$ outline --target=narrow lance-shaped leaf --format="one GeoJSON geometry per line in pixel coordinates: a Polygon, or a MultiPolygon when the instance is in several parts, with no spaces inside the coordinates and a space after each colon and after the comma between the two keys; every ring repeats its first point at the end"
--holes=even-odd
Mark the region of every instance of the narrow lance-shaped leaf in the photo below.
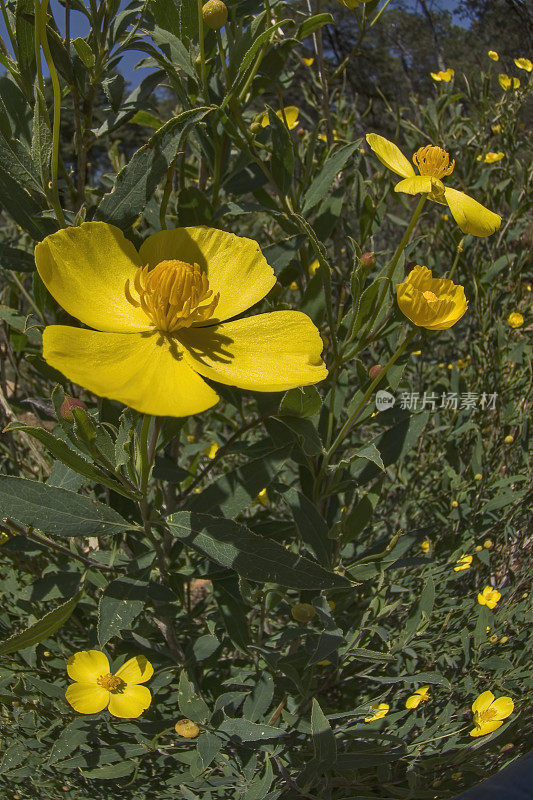
{"type": "Polygon", "coordinates": [[[10,653],[21,650],[41,642],[51,636],[66,622],[73,612],[83,593],[81,590],[76,595],[47,614],[41,619],[31,625],[25,630],[19,633],[13,635],[3,642],[0,642],[0,656],[4,656],[10,653]]]}

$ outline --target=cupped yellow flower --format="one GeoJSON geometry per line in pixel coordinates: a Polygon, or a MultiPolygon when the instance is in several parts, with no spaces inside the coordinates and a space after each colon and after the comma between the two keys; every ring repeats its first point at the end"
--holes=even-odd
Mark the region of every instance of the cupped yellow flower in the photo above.
{"type": "Polygon", "coordinates": [[[213,459],[214,459],[217,453],[220,448],[220,446],[216,441],[212,441],[210,445],[206,448],[205,447],[204,453],[208,458],[213,459]]]}
{"type": "Polygon", "coordinates": [[[486,605],[489,609],[493,610],[496,606],[501,598],[501,594],[498,590],[494,589],[490,586],[486,586],[483,590],[483,592],[478,594],[477,598],[479,605],[486,605]]]}
{"type": "Polygon", "coordinates": [[[502,130],[502,125],[498,123],[498,124],[493,125],[492,124],[491,129],[494,134],[497,134],[501,132],[502,130]]]}
{"type": "Polygon", "coordinates": [[[185,738],[195,738],[200,734],[200,729],[198,725],[194,722],[188,719],[181,719],[176,723],[174,727],[177,734],[185,738]]]}
{"type": "MultiPolygon", "coordinates": [[[[287,106],[280,110],[276,111],[276,114],[287,126],[291,131],[298,126],[299,110],[296,106],[287,106]]],[[[261,127],[268,127],[270,123],[268,112],[266,112],[261,119],[261,127]]]]}
{"type": "Polygon", "coordinates": [[[495,163],[505,158],[505,153],[500,151],[498,152],[490,152],[486,153],[484,158],[484,162],[490,164],[495,163]]]}
{"type": "Polygon", "coordinates": [[[503,696],[496,699],[493,693],[489,691],[485,691],[477,697],[472,706],[475,727],[469,734],[473,737],[478,737],[486,735],[500,728],[504,720],[512,714],[514,709],[514,702],[509,696],[503,696]]]}
{"type": "Polygon", "coordinates": [[[533,63],[530,59],[526,58],[514,58],[514,62],[517,67],[529,73],[533,71],[533,63]]]}
{"type": "Polygon", "coordinates": [[[397,299],[398,305],[403,314],[416,325],[431,330],[442,330],[452,327],[466,312],[468,305],[462,286],[454,284],[451,280],[443,278],[433,278],[431,270],[424,266],[415,266],[403,282],[397,286],[397,299]]]}
{"type": "Polygon", "coordinates": [[[269,499],[268,495],[267,490],[266,488],[263,488],[258,494],[256,498],[256,502],[264,507],[268,506],[269,504],[269,499]]]}
{"type": "Polygon", "coordinates": [[[457,561],[453,571],[457,572],[465,570],[470,568],[473,560],[473,556],[467,554],[463,554],[457,561]]]}
{"type": "Polygon", "coordinates": [[[499,59],[499,55],[496,51],[492,50],[491,49],[488,53],[489,58],[494,61],[498,61],[499,59]]]}
{"type": "Polygon", "coordinates": [[[449,68],[446,70],[441,70],[435,73],[431,71],[430,75],[434,81],[439,82],[450,82],[455,74],[453,68],[449,68]]]}
{"type": "MultiPolygon", "coordinates": [[[[339,132],[335,129],[333,129],[332,132],[334,141],[338,141],[340,137],[339,132]]],[[[318,138],[320,141],[327,142],[327,138],[326,134],[322,133],[318,133],[318,138]]]]}
{"type": "Polygon", "coordinates": [[[484,237],[491,235],[500,227],[501,217],[462,192],[444,185],[441,180],[449,175],[454,171],[455,161],[451,161],[448,153],[440,147],[430,145],[420,148],[412,157],[420,175],[416,175],[413,166],[394,143],[375,133],[371,133],[366,136],[367,142],[380,161],[389,169],[404,179],[395,185],[395,191],[410,194],[427,194],[429,199],[443,205],[448,205],[453,217],[463,233],[470,233],[475,236],[484,237]]]}
{"type": "Polygon", "coordinates": [[[427,553],[430,551],[431,546],[429,540],[425,539],[427,540],[422,541],[420,545],[422,552],[427,553]]]}
{"type": "Polygon", "coordinates": [[[416,690],[414,694],[408,697],[405,703],[405,707],[408,709],[416,709],[420,704],[429,700],[430,699],[429,690],[429,686],[426,685],[416,690]]]}
{"type": "Polygon", "coordinates": [[[509,316],[507,321],[509,325],[513,328],[517,328],[521,327],[524,323],[524,318],[522,314],[518,312],[512,312],[509,316]]]}
{"type": "Polygon", "coordinates": [[[385,703],[381,703],[379,704],[375,704],[370,706],[371,711],[375,712],[372,715],[365,718],[364,721],[366,723],[381,719],[387,715],[390,709],[389,705],[385,703]]]}
{"type": "Polygon", "coordinates": [[[310,58],[302,57],[302,61],[303,61],[305,65],[311,67],[314,62],[314,57],[308,57],[310,58]]]}
{"type": "Polygon", "coordinates": [[[141,685],[153,676],[153,667],[144,656],[135,656],[124,663],[115,674],[111,673],[108,659],[102,651],[92,650],[76,652],[67,660],[67,671],[70,678],[75,682],[68,686],[65,695],[67,702],[80,714],[95,714],[107,708],[112,715],[121,718],[137,718],[151,705],[151,694],[148,688],[141,685]]]}
{"type": "Polygon", "coordinates": [[[96,331],[55,324],[46,328],[43,335],[43,354],[46,361],[72,381],[101,396],[111,398],[147,414],[179,417],[199,413],[213,406],[220,397],[202,378],[255,391],[274,392],[316,383],[328,375],[320,354],[324,346],[317,329],[305,314],[294,311],[278,311],[230,321],[262,299],[275,284],[275,276],[255,241],[216,229],[197,227],[161,231],[147,238],[138,252],[117,227],[101,222],[90,222],[49,235],[35,250],[36,266],[45,285],[63,309],[96,331]]]}
{"type": "Polygon", "coordinates": [[[516,77],[511,77],[504,73],[500,73],[498,77],[499,83],[502,89],[506,91],[510,89],[517,89],[520,87],[521,83],[520,79],[516,77]]]}

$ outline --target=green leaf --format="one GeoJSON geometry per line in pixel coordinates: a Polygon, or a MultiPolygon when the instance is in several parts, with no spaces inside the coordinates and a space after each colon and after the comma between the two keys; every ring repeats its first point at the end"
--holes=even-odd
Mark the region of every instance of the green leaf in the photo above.
{"type": "Polygon", "coordinates": [[[69,447],[63,440],[56,438],[53,433],[45,429],[24,425],[20,423],[11,423],[6,429],[12,431],[21,431],[41,442],[54,457],[79,474],[97,483],[107,486],[120,494],[130,497],[134,496],[127,492],[120,483],[100,470],[69,447]]]}
{"type": "Polygon", "coordinates": [[[224,733],[229,736],[233,736],[244,742],[260,742],[273,741],[286,735],[285,731],[269,725],[251,722],[243,718],[226,718],[221,724],[218,729],[218,733],[224,733]]]}
{"type": "Polygon", "coordinates": [[[324,569],[317,564],[284,548],[282,545],[254,534],[243,525],[229,520],[190,512],[179,512],[168,518],[169,531],[181,541],[223,567],[235,570],[241,576],[255,582],[274,582],[287,587],[305,589],[315,589],[348,588],[350,585],[346,578],[324,569]]]}
{"type": "Polygon", "coordinates": [[[246,76],[246,71],[255,59],[256,54],[264,43],[268,43],[276,32],[286,24],[293,21],[290,19],[284,19],[271,26],[257,36],[248,50],[243,57],[239,67],[238,73],[232,85],[221,106],[222,109],[228,103],[230,99],[235,93],[240,83],[244,84],[246,76]]]}
{"type": "Polygon", "coordinates": [[[86,40],[80,37],[76,37],[72,42],[77,54],[86,68],[92,68],[95,63],[95,57],[93,52],[86,40]]]}
{"type": "Polygon", "coordinates": [[[335,21],[332,15],[328,13],[320,13],[307,18],[299,27],[296,37],[300,42],[320,28],[328,24],[335,24],[335,21]]]}
{"type": "Polygon", "coordinates": [[[29,233],[32,239],[39,241],[49,234],[57,230],[57,224],[53,219],[41,217],[42,209],[25,188],[19,185],[5,170],[0,167],[0,204],[19,226],[29,233]]]}
{"type": "Polygon", "coordinates": [[[178,702],[181,713],[188,719],[199,724],[204,724],[209,719],[210,715],[209,709],[204,700],[195,693],[193,685],[188,678],[185,670],[181,670],[178,689],[178,702]]]}
{"type": "Polygon", "coordinates": [[[80,772],[83,777],[92,780],[114,780],[118,778],[122,778],[130,775],[135,770],[135,764],[130,760],[128,761],[120,761],[114,764],[111,764],[87,770],[80,769],[80,772]]]}
{"type": "Polygon", "coordinates": [[[10,476],[0,475],[0,507],[3,515],[23,525],[36,528],[48,534],[64,537],[76,537],[107,536],[126,531],[134,527],[111,508],[81,495],[34,481],[10,476]]]}
{"type": "Polygon", "coordinates": [[[322,400],[320,395],[315,386],[308,386],[289,390],[284,396],[280,405],[280,414],[301,417],[310,417],[319,412],[322,405],[322,400]]]}
{"type": "Polygon", "coordinates": [[[306,215],[317,203],[322,201],[327,194],[337,175],[344,167],[348,160],[358,148],[360,144],[360,140],[343,146],[332,155],[328,157],[318,174],[311,184],[305,195],[303,203],[302,214],[306,215]]]}
{"type": "Polygon", "coordinates": [[[32,624],[25,630],[19,633],[13,635],[6,640],[0,643],[0,656],[4,656],[10,653],[21,650],[41,642],[53,635],[68,619],[71,615],[84,592],[80,591],[72,598],[44,616],[43,618],[32,624]]]}
{"type": "Polygon", "coordinates": [[[160,128],[148,142],[139,149],[117,176],[113,190],[102,198],[96,211],[95,218],[115,225],[123,229],[131,226],[143,211],[169,167],[180,151],[183,140],[192,126],[198,123],[210,112],[210,108],[197,108],[183,112],[160,128]]]}
{"type": "Polygon", "coordinates": [[[158,130],[163,124],[162,120],[157,117],[149,112],[141,110],[135,113],[132,117],[130,121],[135,124],[146,127],[150,127],[156,130],[158,130]]]}
{"type": "Polygon", "coordinates": [[[15,14],[15,31],[18,53],[18,65],[26,86],[31,87],[34,82],[36,74],[34,24],[35,6],[33,0],[17,0],[15,14]]]}
{"type": "Polygon", "coordinates": [[[328,536],[329,529],[326,522],[312,502],[295,488],[291,488],[283,495],[290,508],[301,539],[317,559],[321,565],[329,567],[331,562],[331,549],[332,543],[328,536]]]}
{"type": "Polygon", "coordinates": [[[35,263],[33,255],[23,250],[4,244],[0,244],[0,268],[24,272],[33,272],[35,269],[35,263]]]}
{"type": "Polygon", "coordinates": [[[140,614],[144,607],[147,595],[146,581],[125,577],[121,577],[109,583],[99,601],[98,614],[98,639],[101,647],[105,646],[112,638],[131,626],[136,617],[140,614]]]}
{"type": "MultiPolygon", "coordinates": [[[[429,410],[410,415],[399,423],[374,439],[370,444],[374,444],[381,456],[383,466],[386,468],[400,460],[418,441],[429,418],[429,410]]],[[[351,466],[351,473],[360,486],[379,476],[382,468],[374,464],[363,464],[355,461],[351,466]]]]}
{"type": "Polygon", "coordinates": [[[230,580],[213,580],[213,595],[222,618],[224,627],[233,644],[241,651],[247,652],[250,641],[246,611],[246,607],[238,588],[238,582],[233,575],[230,580]]]}
{"type": "Polygon", "coordinates": [[[337,754],[335,738],[328,720],[324,714],[316,698],[313,698],[311,716],[311,732],[315,758],[323,767],[328,767],[335,763],[337,754]]]}

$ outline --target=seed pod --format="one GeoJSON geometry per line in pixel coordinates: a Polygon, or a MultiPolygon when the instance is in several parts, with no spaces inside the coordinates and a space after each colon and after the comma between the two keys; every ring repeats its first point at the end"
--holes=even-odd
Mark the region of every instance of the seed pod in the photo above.
{"type": "Polygon", "coordinates": [[[87,405],[82,401],[76,398],[70,397],[66,397],[61,406],[60,411],[61,416],[65,421],[70,422],[74,422],[74,417],[72,412],[72,408],[77,407],[87,411],[87,405]]]}
{"type": "Polygon", "coordinates": [[[177,734],[185,738],[195,738],[200,734],[200,729],[198,725],[192,721],[188,719],[180,719],[175,725],[175,730],[177,734]]]}
{"type": "Polygon", "coordinates": [[[226,6],[222,0],[209,0],[202,6],[202,18],[207,27],[213,30],[218,30],[224,26],[227,20],[228,15],[228,11],[226,6]]]}
{"type": "Polygon", "coordinates": [[[296,603],[291,609],[291,614],[296,621],[303,623],[308,623],[315,617],[316,613],[316,609],[311,604],[307,603],[296,603]]]}

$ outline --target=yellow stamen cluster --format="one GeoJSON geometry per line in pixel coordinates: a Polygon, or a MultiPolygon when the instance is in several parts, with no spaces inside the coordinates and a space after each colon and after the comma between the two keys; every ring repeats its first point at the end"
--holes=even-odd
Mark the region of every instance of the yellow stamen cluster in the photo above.
{"type": "Polygon", "coordinates": [[[219,300],[219,294],[213,295],[213,291],[209,289],[209,280],[198,264],[193,265],[177,260],[160,261],[151,271],[148,266],[138,268],[134,280],[134,286],[139,299],[133,298],[128,279],[125,289],[127,300],[136,307],[141,307],[159,331],[170,332],[182,328],[187,328],[196,323],[202,323],[212,317],[219,300]]]}
{"type": "Polygon", "coordinates": [[[474,723],[479,726],[495,718],[497,714],[496,708],[490,707],[487,710],[479,711],[474,713],[474,723]]]}
{"type": "Polygon", "coordinates": [[[413,162],[418,169],[420,174],[430,176],[439,180],[453,172],[455,164],[455,160],[450,161],[449,154],[444,150],[437,146],[428,145],[418,149],[413,156],[413,162]]]}
{"type": "Polygon", "coordinates": [[[124,686],[124,681],[119,677],[110,673],[108,673],[99,676],[96,681],[98,685],[111,692],[119,690],[124,686]]]}
{"type": "Polygon", "coordinates": [[[437,301],[438,299],[437,295],[433,292],[429,290],[427,290],[423,292],[424,299],[425,298],[428,303],[433,303],[437,301]]]}

